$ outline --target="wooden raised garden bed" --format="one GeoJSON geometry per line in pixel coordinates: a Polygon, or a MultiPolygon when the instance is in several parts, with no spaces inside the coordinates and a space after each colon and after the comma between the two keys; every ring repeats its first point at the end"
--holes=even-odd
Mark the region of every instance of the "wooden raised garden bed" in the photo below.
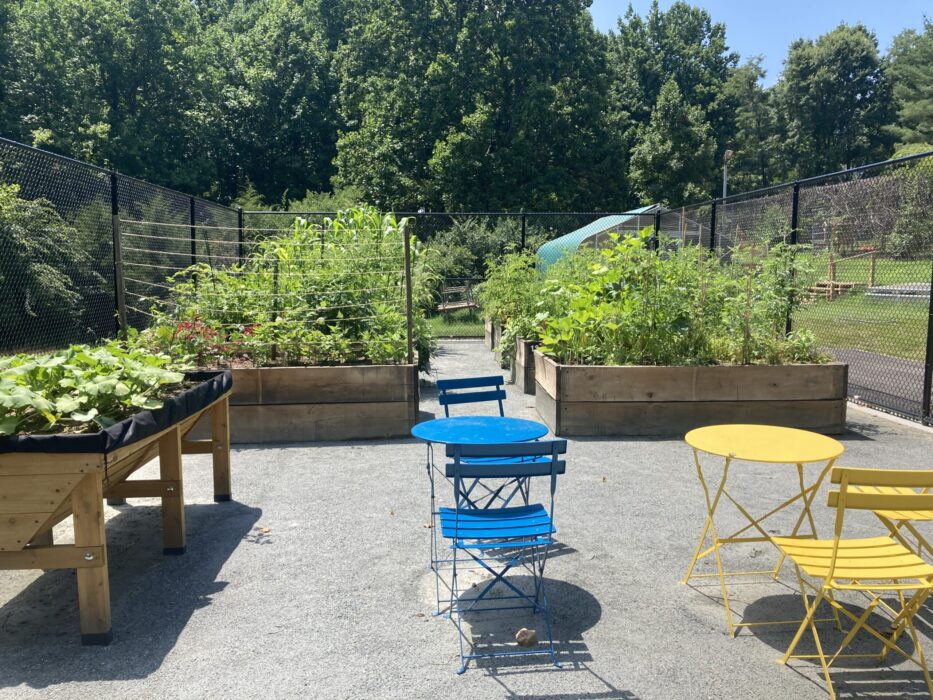
{"type": "Polygon", "coordinates": [[[108,645],[112,638],[108,563],[103,499],[162,498],[163,541],[165,554],[182,554],[185,548],[185,529],[182,454],[209,453],[213,458],[215,501],[229,501],[231,497],[227,402],[232,382],[229,371],[189,375],[202,382],[165,402],[162,408],[139,413],[97,433],[13,436],[0,439],[0,570],[23,569],[76,569],[82,643],[108,645]],[[53,545],[51,528],[69,515],[73,516],[74,545],[53,545]],[[157,456],[160,462],[159,480],[127,480],[134,472],[157,456]],[[194,426],[203,416],[211,424],[210,439],[198,441],[186,439],[194,426]]]}
{"type": "Polygon", "coordinates": [[[500,345],[503,328],[501,324],[496,324],[487,317],[484,321],[484,339],[487,349],[494,350],[500,345]]]}
{"type": "Polygon", "coordinates": [[[526,394],[532,395],[536,394],[534,349],[536,343],[517,338],[516,348],[511,367],[513,382],[518,389],[526,394]]]}
{"type": "Polygon", "coordinates": [[[800,428],[837,435],[845,430],[847,381],[847,365],[840,363],[770,366],[698,366],[684,367],[640,366],[588,366],[560,365],[535,350],[536,407],[539,414],[556,436],[621,436],[682,435],[693,428],[720,423],[760,423],[800,428]]]}
{"type": "MultiPolygon", "coordinates": [[[[258,368],[233,370],[234,388],[230,400],[231,431],[235,443],[266,443],[406,437],[418,418],[419,402],[416,365],[374,365],[258,368]]],[[[208,431],[206,421],[196,428],[198,436],[208,431]]]]}

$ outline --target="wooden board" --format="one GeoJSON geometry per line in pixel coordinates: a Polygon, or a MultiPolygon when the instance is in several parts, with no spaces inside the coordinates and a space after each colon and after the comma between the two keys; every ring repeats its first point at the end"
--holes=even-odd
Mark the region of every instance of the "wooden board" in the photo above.
{"type": "Polygon", "coordinates": [[[414,369],[412,365],[375,365],[370,366],[322,367],[276,367],[240,370],[233,370],[234,387],[230,405],[332,403],[364,403],[388,401],[411,401],[414,395],[414,369]],[[240,381],[240,374],[244,374],[244,382],[240,381]]]}
{"type": "MultiPolygon", "coordinates": [[[[724,423],[759,423],[801,428],[829,434],[839,434],[845,431],[846,399],[808,401],[730,401],[708,402],[556,402],[551,415],[541,414],[545,421],[558,436],[682,436],[693,428],[724,423]]],[[[554,402],[549,396],[536,404],[548,410],[547,402],[554,402]]]]}
{"type": "Polygon", "coordinates": [[[516,350],[513,362],[513,380],[517,388],[525,394],[535,395],[535,363],[532,343],[519,338],[516,343],[516,350]]]}
{"type": "Polygon", "coordinates": [[[560,365],[536,352],[536,380],[552,397],[571,402],[728,401],[820,400],[845,398],[847,388],[847,365],[839,363],[769,366],[711,366],[689,367],[616,366],[582,366],[560,365]]]}
{"type": "Polygon", "coordinates": [[[231,440],[236,443],[303,442],[310,441],[407,437],[417,418],[417,405],[409,402],[383,402],[379,403],[346,403],[246,406],[230,406],[231,440]]]}

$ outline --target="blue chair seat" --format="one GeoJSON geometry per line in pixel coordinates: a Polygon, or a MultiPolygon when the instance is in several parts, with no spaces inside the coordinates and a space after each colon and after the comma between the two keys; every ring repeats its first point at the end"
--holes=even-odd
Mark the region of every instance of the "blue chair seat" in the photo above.
{"type": "Polygon", "coordinates": [[[542,504],[485,510],[469,509],[440,508],[439,512],[443,537],[454,541],[453,547],[464,549],[482,549],[511,548],[523,546],[544,546],[552,543],[552,535],[556,532],[548,512],[542,504]]]}

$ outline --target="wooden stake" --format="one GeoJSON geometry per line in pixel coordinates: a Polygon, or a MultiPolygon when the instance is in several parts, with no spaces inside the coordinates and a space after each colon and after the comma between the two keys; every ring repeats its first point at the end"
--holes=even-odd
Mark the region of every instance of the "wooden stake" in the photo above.
{"type": "Polygon", "coordinates": [[[100,550],[88,550],[84,556],[100,559],[98,566],[76,569],[82,643],[88,645],[108,645],[112,640],[112,630],[109,583],[109,573],[107,562],[102,480],[101,472],[84,475],[72,493],[72,504],[75,548],[90,547],[100,547],[100,550]]]}
{"type": "Polygon", "coordinates": [[[163,545],[163,554],[183,554],[185,550],[185,526],[182,469],[181,434],[177,426],[159,439],[160,476],[162,481],[174,482],[162,495],[163,545]]]}

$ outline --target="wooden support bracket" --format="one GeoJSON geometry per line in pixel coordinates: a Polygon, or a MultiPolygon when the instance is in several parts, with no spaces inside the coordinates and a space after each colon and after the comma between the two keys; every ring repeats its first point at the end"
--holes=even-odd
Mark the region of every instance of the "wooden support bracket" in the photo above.
{"type": "Polygon", "coordinates": [[[78,547],[71,545],[31,546],[19,551],[0,552],[0,570],[27,569],[72,569],[101,568],[106,566],[106,548],[102,546],[92,546],[78,547]]]}
{"type": "Polygon", "coordinates": [[[181,488],[181,483],[176,480],[131,480],[112,485],[106,492],[108,500],[134,498],[171,497],[178,493],[181,488]]]}

